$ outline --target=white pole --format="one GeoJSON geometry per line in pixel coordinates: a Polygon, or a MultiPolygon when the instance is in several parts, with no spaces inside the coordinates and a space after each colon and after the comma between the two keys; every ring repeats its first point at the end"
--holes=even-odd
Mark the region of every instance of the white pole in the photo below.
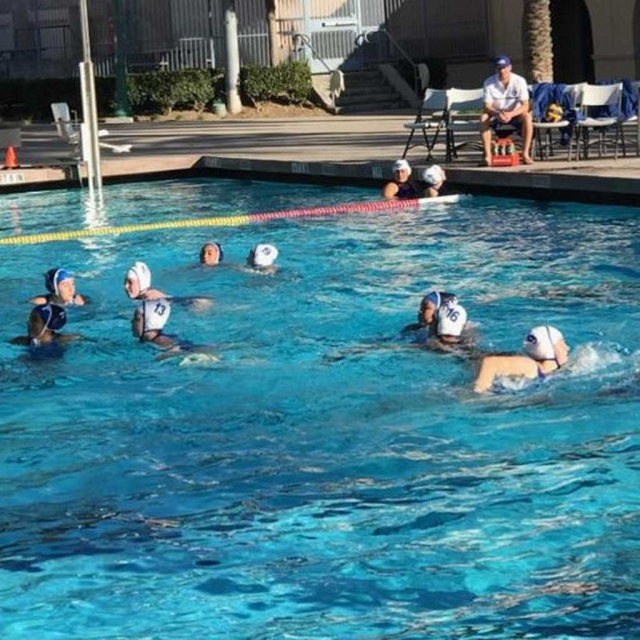
{"type": "Polygon", "coordinates": [[[98,129],[97,104],[95,91],[94,68],[91,59],[89,27],[87,0],[80,0],[80,10],[83,52],[83,62],[79,64],[83,115],[83,121],[81,133],[82,141],[83,158],[87,164],[87,177],[90,190],[96,189],[100,191],[102,187],[102,183],[98,129]]]}
{"type": "Polygon", "coordinates": [[[233,4],[229,5],[225,13],[226,58],[227,58],[226,80],[227,100],[227,110],[232,114],[238,113],[242,110],[242,106],[238,89],[240,73],[239,50],[237,27],[237,18],[233,4]]]}

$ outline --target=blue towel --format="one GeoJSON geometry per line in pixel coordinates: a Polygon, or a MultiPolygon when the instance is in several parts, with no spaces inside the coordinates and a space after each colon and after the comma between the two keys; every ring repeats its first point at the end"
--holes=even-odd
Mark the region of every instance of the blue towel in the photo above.
{"type": "Polygon", "coordinates": [[[618,80],[613,79],[611,80],[602,80],[597,83],[600,85],[615,84],[619,82],[623,83],[623,91],[621,101],[620,111],[613,105],[602,107],[595,111],[594,117],[611,117],[616,118],[620,117],[623,121],[628,119],[634,115],[638,115],[638,108],[637,95],[629,79],[618,80]]]}

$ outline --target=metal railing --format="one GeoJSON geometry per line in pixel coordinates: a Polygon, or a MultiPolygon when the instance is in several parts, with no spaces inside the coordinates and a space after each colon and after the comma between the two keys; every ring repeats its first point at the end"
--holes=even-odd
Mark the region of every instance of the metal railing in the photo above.
{"type": "Polygon", "coordinates": [[[292,39],[294,48],[299,51],[304,48],[298,44],[301,42],[326,69],[329,73],[333,72],[331,68],[324,59],[313,46],[310,38],[305,34],[298,32],[282,32],[283,35],[289,35],[292,39]]]}
{"type": "Polygon", "coordinates": [[[294,48],[298,51],[304,48],[298,43],[302,43],[325,68],[329,74],[329,95],[331,102],[331,107],[336,109],[336,100],[340,93],[344,88],[344,79],[341,71],[333,69],[329,66],[325,60],[317,51],[313,46],[310,38],[305,34],[298,32],[291,32],[287,33],[283,32],[284,35],[290,35],[293,42],[294,48]]]}
{"type": "Polygon", "coordinates": [[[420,69],[420,65],[416,64],[413,60],[389,31],[383,27],[364,31],[356,37],[356,45],[360,46],[365,43],[372,43],[369,39],[370,35],[379,33],[384,34],[392,46],[396,48],[404,61],[408,62],[412,71],[413,81],[413,85],[416,95],[421,95],[425,85],[428,85],[428,76],[425,82],[421,76],[420,69]]]}

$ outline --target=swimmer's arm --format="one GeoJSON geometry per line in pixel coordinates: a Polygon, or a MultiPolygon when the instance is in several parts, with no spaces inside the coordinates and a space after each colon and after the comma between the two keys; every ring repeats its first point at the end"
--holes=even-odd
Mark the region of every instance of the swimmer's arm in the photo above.
{"type": "Polygon", "coordinates": [[[77,294],[74,297],[74,304],[78,306],[84,306],[82,305],[90,304],[92,301],[90,297],[85,295],[77,294]]]}
{"type": "Polygon", "coordinates": [[[56,340],[62,343],[70,342],[75,341],[79,341],[90,340],[81,334],[69,333],[65,333],[63,334],[57,334],[56,340]]]}
{"type": "Polygon", "coordinates": [[[151,300],[164,299],[170,300],[173,298],[160,290],[156,289],[148,289],[145,293],[143,299],[147,300],[151,300]]]}
{"type": "Polygon", "coordinates": [[[413,324],[406,325],[400,332],[401,336],[405,336],[406,335],[417,331],[423,328],[427,328],[423,325],[419,323],[411,323],[413,324]]]}
{"type": "Polygon", "coordinates": [[[398,190],[398,185],[394,182],[389,182],[383,187],[382,194],[383,197],[388,200],[393,199],[397,196],[398,190]]]}
{"type": "Polygon", "coordinates": [[[153,344],[163,349],[179,351],[180,347],[173,339],[168,336],[163,335],[159,335],[153,340],[153,344]]]}
{"type": "Polygon", "coordinates": [[[427,197],[438,197],[439,195],[439,191],[434,188],[430,186],[425,189],[424,196],[427,197]]]}
{"type": "Polygon", "coordinates": [[[475,393],[482,393],[488,391],[491,387],[497,376],[523,376],[527,378],[535,379],[538,374],[537,364],[531,358],[524,356],[487,356],[482,359],[479,371],[474,386],[475,393]]]}
{"type": "Polygon", "coordinates": [[[31,342],[31,339],[27,336],[17,336],[8,341],[11,345],[29,346],[31,342]]]}
{"type": "Polygon", "coordinates": [[[188,296],[190,297],[172,297],[168,299],[173,303],[183,305],[194,311],[204,311],[212,307],[214,303],[214,298],[207,296],[199,296],[195,297],[188,296]]]}
{"type": "Polygon", "coordinates": [[[35,296],[28,300],[29,304],[37,305],[46,304],[48,300],[46,296],[35,296]]]}

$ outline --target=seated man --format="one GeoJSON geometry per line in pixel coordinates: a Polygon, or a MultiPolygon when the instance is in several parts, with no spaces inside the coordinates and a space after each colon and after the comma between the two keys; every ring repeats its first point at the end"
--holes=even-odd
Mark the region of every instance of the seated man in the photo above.
{"type": "Polygon", "coordinates": [[[504,124],[512,124],[519,130],[523,138],[523,162],[528,165],[533,163],[530,153],[533,139],[533,124],[529,98],[528,85],[524,78],[512,72],[511,60],[506,56],[502,55],[495,59],[496,74],[488,78],[483,84],[485,105],[481,120],[481,135],[484,153],[484,164],[489,167],[491,163],[491,150],[492,128],[504,124]]]}

